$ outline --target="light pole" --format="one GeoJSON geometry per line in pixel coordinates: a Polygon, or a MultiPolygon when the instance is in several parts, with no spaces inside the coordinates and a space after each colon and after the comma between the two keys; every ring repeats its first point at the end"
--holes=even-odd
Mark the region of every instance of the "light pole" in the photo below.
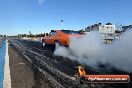
{"type": "Polygon", "coordinates": [[[61,22],[62,29],[65,29],[63,27],[64,21],[62,19],[61,22]]]}
{"type": "Polygon", "coordinates": [[[45,27],[45,31],[44,36],[46,36],[46,24],[45,27]]]}

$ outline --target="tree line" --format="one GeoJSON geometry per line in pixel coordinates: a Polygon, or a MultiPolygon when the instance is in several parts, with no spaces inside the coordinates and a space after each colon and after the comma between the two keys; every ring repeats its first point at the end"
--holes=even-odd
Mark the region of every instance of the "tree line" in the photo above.
{"type": "MultiPolygon", "coordinates": [[[[46,35],[43,33],[39,34],[34,34],[36,35],[30,34],[18,34],[18,37],[44,37],[46,35]]],[[[48,35],[48,33],[45,34],[48,35]]]]}

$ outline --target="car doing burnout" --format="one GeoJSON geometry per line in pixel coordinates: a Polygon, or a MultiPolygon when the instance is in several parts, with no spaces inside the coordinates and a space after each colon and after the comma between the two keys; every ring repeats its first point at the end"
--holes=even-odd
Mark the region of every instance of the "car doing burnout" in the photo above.
{"type": "Polygon", "coordinates": [[[69,45],[69,41],[70,37],[77,37],[78,38],[84,33],[80,31],[66,30],[51,30],[51,31],[48,36],[43,37],[42,42],[43,46],[56,44],[57,42],[59,45],[68,46],[69,45]]]}

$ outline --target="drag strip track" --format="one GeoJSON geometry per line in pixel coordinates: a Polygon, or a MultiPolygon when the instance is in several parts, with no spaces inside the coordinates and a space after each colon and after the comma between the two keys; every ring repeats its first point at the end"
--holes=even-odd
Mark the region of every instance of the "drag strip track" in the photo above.
{"type": "MultiPolygon", "coordinates": [[[[81,85],[75,81],[74,77],[73,77],[75,73],[75,67],[81,64],[78,63],[78,62],[70,60],[71,59],[55,56],[53,53],[53,48],[51,47],[48,48],[42,47],[41,43],[28,40],[16,39],[11,39],[9,42],[11,47],[15,49],[20,55],[24,57],[33,65],[36,70],[36,72],[40,73],[40,75],[45,76],[45,78],[51,82],[52,87],[57,88],[57,87],[62,88],[64,87],[69,88],[76,88],[80,87],[84,88],[109,88],[118,87],[118,85],[108,84],[95,84],[81,85]]],[[[89,67],[86,67],[88,73],[101,74],[105,74],[105,70],[104,72],[101,72],[101,70],[96,70],[89,67]]]]}
{"type": "MultiPolygon", "coordinates": [[[[60,64],[59,60],[55,60],[57,59],[47,57],[41,53],[36,52],[34,51],[38,49],[34,49],[32,46],[32,48],[28,47],[25,46],[28,46],[23,44],[25,43],[21,43],[21,40],[12,40],[14,41],[10,41],[11,46],[17,48],[15,49],[19,50],[19,54],[20,53],[24,56],[33,64],[35,68],[39,68],[37,69],[44,74],[48,74],[45,76],[49,76],[47,77],[49,81],[50,80],[54,86],[59,87],[70,87],[70,86],[74,87],[74,86],[76,87],[75,83],[73,83],[72,79],[69,78],[71,77],[66,74],[63,73],[70,72],[70,69],[67,69],[65,65],[63,64],[67,63],[67,62],[60,64]],[[61,71],[62,70],[64,71],[61,71]]],[[[69,63],[68,65],[72,67],[74,66],[71,66],[72,64],[70,65],[69,63]]],[[[45,53],[50,53],[46,51],[45,53]]]]}

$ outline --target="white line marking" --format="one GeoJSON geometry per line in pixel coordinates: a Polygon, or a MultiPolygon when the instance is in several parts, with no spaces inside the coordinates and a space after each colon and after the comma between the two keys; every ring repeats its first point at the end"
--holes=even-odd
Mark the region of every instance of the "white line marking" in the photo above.
{"type": "Polygon", "coordinates": [[[11,79],[10,72],[9,61],[8,48],[8,42],[6,40],[6,51],[5,60],[4,73],[4,77],[3,84],[3,88],[11,88],[11,79]]]}

